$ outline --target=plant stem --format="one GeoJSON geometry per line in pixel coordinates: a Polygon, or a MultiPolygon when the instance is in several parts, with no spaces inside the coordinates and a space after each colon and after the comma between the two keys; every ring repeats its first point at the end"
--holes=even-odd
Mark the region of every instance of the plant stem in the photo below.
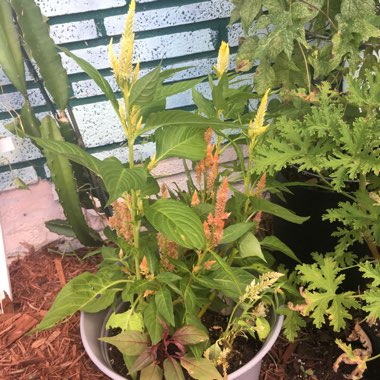
{"type": "Polygon", "coordinates": [[[302,46],[298,40],[298,45],[304,60],[306,72],[308,85],[308,89],[309,95],[311,92],[311,79],[308,64],[306,56],[302,47],[302,46]]]}

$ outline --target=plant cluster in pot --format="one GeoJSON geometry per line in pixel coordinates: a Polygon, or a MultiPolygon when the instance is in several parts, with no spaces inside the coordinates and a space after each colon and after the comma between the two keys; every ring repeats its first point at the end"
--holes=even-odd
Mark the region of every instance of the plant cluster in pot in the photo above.
{"type": "MultiPolygon", "coordinates": [[[[113,214],[105,231],[108,242],[101,249],[103,260],[97,272],[81,274],[69,282],[60,292],[50,310],[35,330],[46,330],[80,310],[86,313],[81,317],[82,333],[101,334],[92,330],[92,314],[115,307],[120,299],[128,305],[125,312],[111,314],[106,324],[120,332],[101,340],[117,347],[122,352],[129,378],[152,379],[182,379],[186,377],[208,380],[226,378],[234,363],[240,365],[235,345],[250,345],[253,337],[265,342],[256,359],[231,374],[229,378],[258,379],[261,359],[279,334],[283,317],[276,316],[276,309],[284,300],[285,275],[270,269],[274,261],[270,251],[277,248],[292,256],[292,252],[271,235],[259,241],[256,236],[262,211],[271,212],[299,223],[304,220],[277,206],[273,207],[263,196],[265,188],[265,175],[257,177],[252,172],[254,153],[260,135],[265,131],[264,120],[268,91],[264,97],[254,119],[245,126],[235,120],[252,96],[250,88],[232,89],[227,71],[229,56],[229,46],[223,42],[215,69],[216,79],[210,77],[213,101],[204,98],[194,90],[193,94],[200,109],[199,114],[175,110],[165,110],[165,97],[184,90],[194,83],[164,85],[163,81],[179,70],[161,70],[160,66],[143,76],[139,76],[139,63],[132,65],[134,35],[133,28],[135,1],[131,1],[119,57],[114,54],[110,43],[110,58],[116,81],[122,93],[122,100],[117,100],[108,84],[90,64],[65,50],[95,81],[111,102],[126,135],[130,163],[124,164],[114,157],[101,161],[75,145],[35,138],[39,146],[85,166],[101,178],[109,195],[108,203],[112,204],[113,214]],[[187,190],[170,189],[165,185],[160,186],[153,174],[158,163],[169,157],[184,158],[188,185],[187,190]],[[155,138],[156,154],[144,162],[136,162],[135,142],[147,132],[155,138]],[[224,170],[219,169],[219,157],[225,148],[224,141],[235,149],[238,163],[224,170]],[[237,164],[243,185],[242,192],[228,176],[237,164]],[[208,329],[205,321],[224,314],[225,326],[218,327],[214,322],[208,329]],[[249,150],[247,167],[241,144],[246,142],[249,150]],[[191,160],[195,173],[193,178],[187,166],[191,160]]],[[[120,378],[111,368],[105,368],[111,378],[120,378]]],[[[99,352],[94,348],[95,363],[99,365],[99,352]]]]}

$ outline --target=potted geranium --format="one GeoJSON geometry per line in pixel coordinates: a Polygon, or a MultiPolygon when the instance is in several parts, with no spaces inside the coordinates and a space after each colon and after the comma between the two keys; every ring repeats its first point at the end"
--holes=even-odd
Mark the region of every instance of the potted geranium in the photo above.
{"type": "MultiPolygon", "coordinates": [[[[114,213],[105,232],[109,243],[101,248],[103,260],[96,274],[84,273],[71,280],[62,290],[36,330],[46,329],[69,317],[78,310],[83,311],[81,326],[83,335],[93,335],[96,348],[85,343],[95,362],[113,378],[120,378],[107,364],[97,345],[102,323],[97,321],[98,328],[92,329],[93,314],[114,307],[121,302],[126,303],[126,310],[121,313],[112,313],[104,323],[108,327],[120,329],[116,335],[100,339],[118,347],[123,355],[128,374],[134,379],[140,373],[140,379],[183,379],[185,374],[196,379],[218,379],[227,376],[235,359],[230,357],[238,345],[248,343],[254,337],[266,342],[254,361],[232,374],[231,378],[258,379],[261,360],[279,333],[282,317],[276,317],[276,309],[283,301],[281,286],[283,275],[270,269],[271,259],[268,250],[278,247],[291,257],[293,253],[271,236],[261,241],[256,236],[262,210],[272,212],[299,223],[303,220],[264,199],[265,176],[252,176],[252,159],[258,136],[265,131],[264,120],[268,92],[263,99],[254,120],[247,126],[229,120],[225,108],[217,106],[216,115],[207,117],[184,111],[161,111],[165,97],[178,88],[163,85],[163,81],[176,71],[157,68],[139,78],[139,64],[132,65],[134,33],[133,26],[135,1],[131,1],[119,57],[114,54],[110,44],[110,58],[115,77],[123,96],[118,102],[108,84],[91,65],[66,51],[96,82],[110,100],[121,122],[128,142],[129,164],[123,164],[114,157],[100,161],[73,144],[35,138],[36,142],[45,150],[52,151],[88,168],[103,180],[114,213]],[[193,161],[195,177],[188,176],[188,189],[174,191],[165,185],[159,186],[153,172],[158,163],[169,156],[193,161]],[[238,154],[239,174],[243,182],[243,192],[229,183],[230,170],[219,171],[219,156],[224,148],[221,138],[227,138],[238,154]],[[154,136],[157,151],[152,159],[142,162],[135,162],[135,141],[147,131],[154,136]],[[247,171],[244,165],[245,159],[237,142],[246,142],[249,146],[247,171]],[[206,321],[224,314],[225,326],[211,322],[207,329],[206,321]],[[228,128],[240,132],[233,138],[223,131],[228,128]],[[213,128],[219,137],[213,137],[213,128]]],[[[224,43],[220,50],[215,72],[220,94],[236,104],[235,113],[250,97],[246,88],[240,91],[229,89],[226,71],[229,59],[228,46],[224,43]]]]}

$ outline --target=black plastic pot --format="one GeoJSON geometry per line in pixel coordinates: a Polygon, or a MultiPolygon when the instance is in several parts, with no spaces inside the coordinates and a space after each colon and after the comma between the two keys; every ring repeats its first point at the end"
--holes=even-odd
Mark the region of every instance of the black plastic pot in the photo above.
{"type": "MultiPolygon", "coordinates": [[[[280,239],[293,250],[298,258],[304,263],[313,263],[311,253],[316,252],[325,253],[333,251],[338,239],[332,236],[332,234],[340,224],[336,222],[322,221],[322,215],[330,208],[337,208],[339,202],[343,202],[349,200],[344,195],[331,191],[312,186],[295,185],[288,188],[293,194],[283,193],[285,201],[273,194],[270,199],[275,203],[287,208],[300,216],[308,216],[311,218],[302,224],[295,224],[276,217],[273,218],[273,234],[280,239]]],[[[292,167],[286,169],[279,173],[276,179],[281,183],[292,182],[299,182],[303,179],[307,185],[307,182],[316,183],[318,178],[317,176],[311,173],[298,173],[297,168],[292,167]]],[[[297,264],[295,261],[282,255],[280,259],[288,268],[293,269],[297,264]]],[[[360,253],[369,254],[368,248],[364,245],[357,245],[354,250],[360,253]]],[[[358,185],[354,182],[349,185],[351,190],[355,191],[358,185]]]]}

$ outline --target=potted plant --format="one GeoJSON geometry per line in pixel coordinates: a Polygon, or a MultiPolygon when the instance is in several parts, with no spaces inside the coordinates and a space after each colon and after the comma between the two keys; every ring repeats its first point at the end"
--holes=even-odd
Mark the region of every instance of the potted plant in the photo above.
{"type": "MultiPolygon", "coordinates": [[[[122,301],[128,305],[124,313],[112,313],[105,325],[119,329],[118,335],[100,338],[119,348],[123,355],[128,373],[132,377],[162,379],[183,379],[185,373],[195,379],[213,379],[226,378],[232,362],[230,356],[240,338],[245,343],[252,337],[269,340],[254,361],[232,374],[231,378],[258,379],[261,359],[278,335],[282,319],[274,313],[283,300],[284,275],[271,269],[272,260],[269,251],[277,247],[289,256],[293,253],[272,236],[259,241],[256,236],[262,211],[272,212],[299,223],[302,219],[264,199],[265,176],[256,177],[251,174],[253,154],[260,134],[265,131],[264,120],[268,93],[264,96],[255,118],[247,127],[231,120],[234,114],[229,107],[216,105],[217,114],[208,116],[177,110],[163,111],[165,97],[190,85],[163,85],[163,81],[176,71],[158,68],[139,78],[139,63],[132,65],[134,33],[133,26],[135,1],[131,1],[119,57],[114,54],[110,43],[110,58],[115,77],[122,93],[121,101],[116,99],[108,84],[91,65],[65,50],[95,81],[111,102],[124,130],[128,144],[129,164],[123,164],[114,157],[100,161],[72,143],[34,139],[45,150],[52,151],[86,167],[101,178],[108,193],[113,210],[105,235],[110,243],[101,248],[103,260],[96,274],[84,273],[71,280],[62,290],[36,330],[49,328],[80,310],[86,313],[81,317],[82,332],[100,337],[100,327],[93,331],[91,314],[113,307],[122,301]],[[195,179],[188,173],[188,188],[184,190],[159,186],[153,172],[158,163],[169,156],[193,161],[195,179]],[[225,147],[221,144],[224,137],[237,151],[243,192],[229,182],[230,170],[219,171],[219,156],[225,147]],[[146,162],[135,162],[135,142],[147,132],[155,138],[156,154],[146,162]],[[212,335],[205,325],[205,320],[224,314],[225,327],[211,324],[212,335]],[[248,141],[248,171],[244,165],[244,157],[237,142],[248,141]],[[240,131],[239,136],[231,137],[226,129],[240,131]]],[[[213,95],[221,101],[227,98],[236,105],[235,114],[250,97],[245,89],[239,91],[230,89],[226,71],[229,59],[228,45],[222,44],[215,69],[217,84],[211,83],[213,95]]],[[[98,348],[91,348],[95,353],[95,364],[100,357],[98,348]]],[[[211,105],[198,95],[198,103],[211,105]]],[[[113,372],[110,377],[119,378],[113,372]]]]}

